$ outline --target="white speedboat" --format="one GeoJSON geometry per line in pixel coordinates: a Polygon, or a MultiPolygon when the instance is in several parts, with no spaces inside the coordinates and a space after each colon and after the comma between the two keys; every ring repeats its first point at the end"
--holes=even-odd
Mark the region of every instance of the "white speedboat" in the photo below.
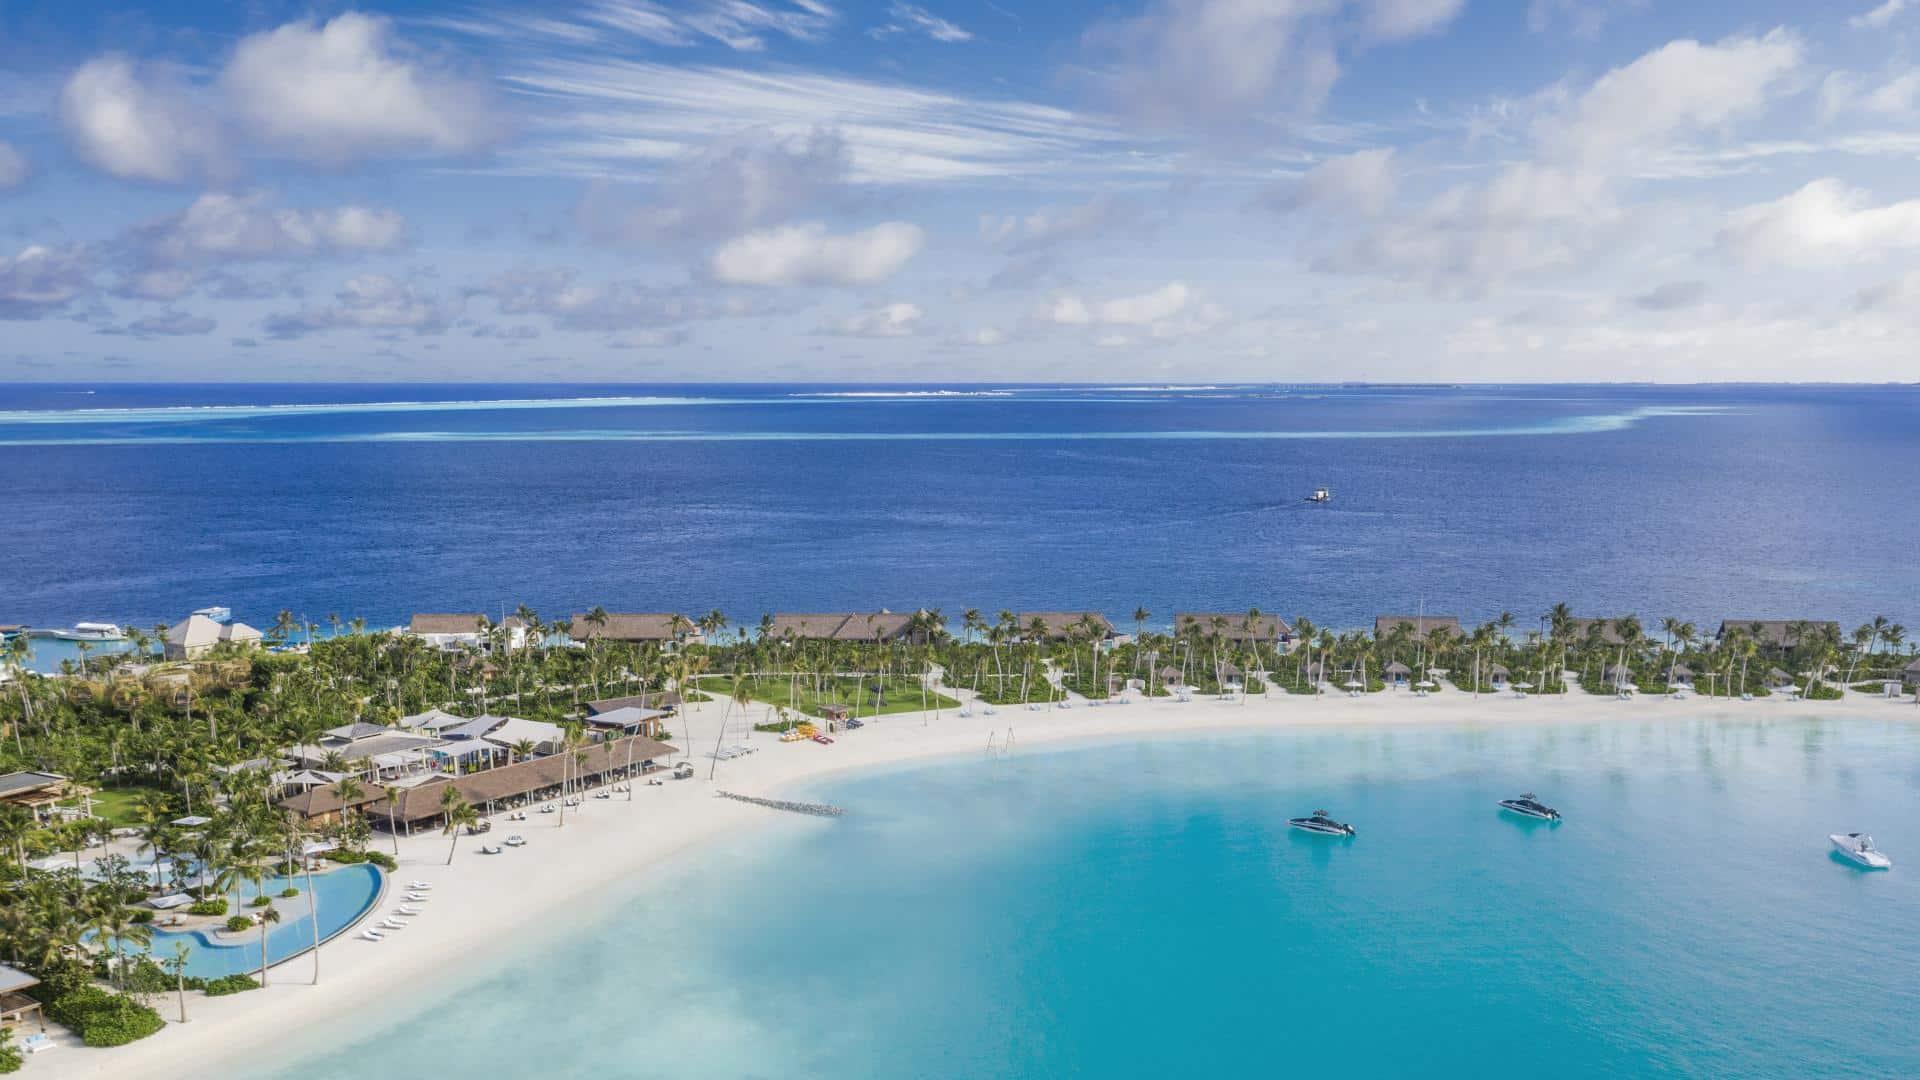
{"type": "Polygon", "coordinates": [[[1876,848],[1870,835],[1863,833],[1830,834],[1830,839],[1836,851],[1844,858],[1864,868],[1871,869],[1890,869],[1893,863],[1888,856],[1876,848]]]}
{"type": "Polygon", "coordinates": [[[1332,500],[1332,495],[1330,489],[1323,487],[1315,488],[1311,495],[1307,497],[1305,501],[1312,503],[1330,503],[1332,500]]]}
{"type": "Polygon", "coordinates": [[[124,641],[125,636],[121,628],[115,624],[96,622],[78,622],[69,630],[56,630],[48,632],[54,639],[74,641],[124,641]]]}
{"type": "Polygon", "coordinates": [[[1315,810],[1311,816],[1289,819],[1288,825],[1295,829],[1321,835],[1353,837],[1357,834],[1354,826],[1331,819],[1326,810],[1315,810]]]}
{"type": "Polygon", "coordinates": [[[231,609],[225,606],[211,606],[195,610],[191,614],[205,617],[219,623],[226,623],[231,621],[232,616],[231,609]]]}
{"type": "Polygon", "coordinates": [[[1518,798],[1501,800],[1499,804],[1504,810],[1526,817],[1557,822],[1561,820],[1561,815],[1557,810],[1538,801],[1535,795],[1529,791],[1518,798]]]}

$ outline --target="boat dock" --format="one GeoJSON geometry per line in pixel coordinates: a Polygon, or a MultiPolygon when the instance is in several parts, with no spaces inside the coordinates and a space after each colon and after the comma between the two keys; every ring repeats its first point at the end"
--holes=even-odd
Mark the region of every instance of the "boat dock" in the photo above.
{"type": "Polygon", "coordinates": [[[830,804],[810,803],[762,798],[723,791],[719,791],[718,796],[742,802],[774,809],[820,817],[837,817],[845,815],[844,809],[830,804]]]}

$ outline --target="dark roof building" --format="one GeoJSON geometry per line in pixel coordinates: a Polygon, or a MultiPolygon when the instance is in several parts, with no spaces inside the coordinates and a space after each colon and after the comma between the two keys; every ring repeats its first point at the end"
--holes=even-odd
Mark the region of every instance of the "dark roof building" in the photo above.
{"type": "Polygon", "coordinates": [[[1610,645],[1620,645],[1625,643],[1618,630],[1619,618],[1580,617],[1569,619],[1569,625],[1575,642],[1586,642],[1594,626],[1599,626],[1599,640],[1610,645]]]}
{"type": "Polygon", "coordinates": [[[776,640],[789,637],[799,640],[825,640],[864,643],[877,643],[904,640],[911,636],[917,613],[900,613],[884,610],[875,612],[777,613],[773,615],[767,635],[776,640]]]}
{"type": "Polygon", "coordinates": [[[485,811],[490,804],[559,788],[563,779],[591,784],[598,776],[649,760],[668,757],[678,750],[649,738],[638,736],[591,744],[575,755],[563,754],[537,758],[458,777],[436,779],[408,788],[395,788],[367,807],[366,816],[373,821],[391,820],[412,825],[441,816],[441,800],[448,786],[458,790],[468,803],[485,811]]]}

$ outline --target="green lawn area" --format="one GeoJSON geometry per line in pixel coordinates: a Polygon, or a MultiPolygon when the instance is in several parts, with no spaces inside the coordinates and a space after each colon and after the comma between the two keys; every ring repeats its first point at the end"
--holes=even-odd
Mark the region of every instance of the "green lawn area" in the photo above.
{"type": "MultiPolygon", "coordinates": [[[[137,800],[142,793],[158,789],[136,786],[121,786],[97,788],[92,797],[92,807],[94,815],[109,822],[112,827],[134,827],[140,824],[135,812],[137,800]]],[[[83,800],[72,800],[78,806],[83,800]]]]}
{"type": "MultiPolygon", "coordinates": [[[[921,690],[914,679],[893,677],[885,681],[885,701],[877,707],[870,687],[879,683],[878,676],[862,679],[839,677],[821,682],[821,692],[815,693],[815,680],[803,678],[798,681],[799,695],[797,702],[790,697],[795,682],[785,677],[761,676],[744,679],[754,701],[791,708],[817,717],[821,706],[828,704],[849,705],[856,717],[921,711],[923,707],[921,690]]],[[[732,678],[723,676],[703,679],[700,687],[718,699],[724,699],[731,694],[732,678]]],[[[924,708],[958,708],[958,702],[946,696],[926,693],[924,708]]]]}

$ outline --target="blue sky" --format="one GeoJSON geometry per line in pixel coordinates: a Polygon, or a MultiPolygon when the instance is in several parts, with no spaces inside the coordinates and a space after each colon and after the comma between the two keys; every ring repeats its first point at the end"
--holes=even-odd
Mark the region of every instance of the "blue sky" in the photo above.
{"type": "Polygon", "coordinates": [[[1911,380],[1920,312],[1920,0],[1712,3],[1659,0],[1131,0],[1112,4],[805,0],[582,0],[570,3],[291,5],[0,5],[0,380],[172,379],[853,380],[1911,380]]]}

